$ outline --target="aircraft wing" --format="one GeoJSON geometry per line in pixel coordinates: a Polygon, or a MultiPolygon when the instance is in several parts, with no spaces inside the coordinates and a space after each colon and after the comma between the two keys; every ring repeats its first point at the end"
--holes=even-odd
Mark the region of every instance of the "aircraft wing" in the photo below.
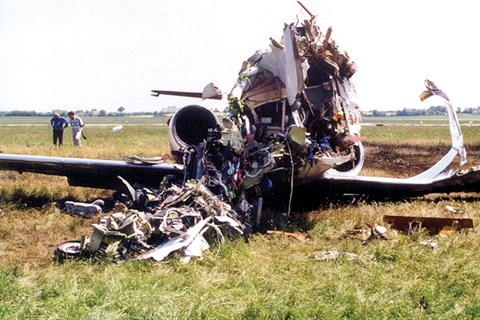
{"type": "Polygon", "coordinates": [[[67,177],[69,185],[76,186],[109,189],[117,189],[121,181],[117,178],[120,176],[131,183],[139,183],[148,187],[158,187],[163,178],[168,175],[173,175],[179,179],[183,174],[184,166],[176,164],[135,164],[125,161],[105,160],[81,158],[72,158],[39,156],[8,154],[0,154],[0,170],[9,170],[16,171],[20,173],[27,172],[61,176],[67,177]]]}
{"type": "Polygon", "coordinates": [[[406,197],[420,196],[433,193],[475,192],[480,192],[480,168],[473,168],[466,170],[454,170],[446,172],[432,179],[408,178],[404,179],[400,178],[376,177],[368,176],[350,176],[331,174],[326,173],[322,179],[309,181],[301,184],[301,188],[298,188],[299,193],[308,194],[326,194],[334,192],[338,194],[365,195],[375,198],[390,198],[392,199],[406,197]]]}

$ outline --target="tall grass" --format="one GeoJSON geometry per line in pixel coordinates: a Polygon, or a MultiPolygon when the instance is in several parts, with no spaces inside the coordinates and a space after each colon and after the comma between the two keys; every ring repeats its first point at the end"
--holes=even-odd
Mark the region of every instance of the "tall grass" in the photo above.
{"type": "MultiPolygon", "coordinates": [[[[366,223],[375,223],[387,226],[383,221],[383,215],[410,215],[472,218],[477,226],[480,212],[480,204],[475,196],[432,197],[394,202],[368,202],[357,199],[340,202],[326,202],[316,210],[309,212],[293,212],[288,226],[289,230],[305,234],[311,239],[306,244],[282,235],[255,234],[246,242],[241,239],[230,240],[224,245],[214,245],[203,257],[184,266],[175,255],[164,262],[130,261],[122,264],[94,261],[69,261],[63,264],[53,263],[52,254],[56,244],[91,233],[96,218],[85,219],[68,215],[64,212],[62,204],[65,199],[88,201],[98,197],[107,198],[111,195],[103,190],[69,187],[63,178],[39,175],[2,172],[0,179],[0,319],[440,319],[475,319],[480,317],[480,270],[476,264],[480,259],[480,237],[475,230],[463,230],[445,238],[437,239],[423,231],[405,234],[388,229],[388,240],[376,240],[362,246],[363,235],[356,237],[343,237],[343,230],[367,229],[366,223]],[[357,254],[351,261],[346,255],[334,260],[316,260],[317,252],[331,250],[357,254]],[[436,251],[422,245],[419,241],[433,239],[439,243],[436,251]],[[463,211],[461,215],[448,214],[445,210],[447,204],[463,211]]],[[[159,126],[127,127],[119,134],[114,134],[108,128],[94,127],[86,129],[88,138],[83,149],[78,150],[69,145],[56,149],[51,146],[49,128],[0,127],[2,152],[117,159],[129,154],[152,156],[168,154],[166,134],[159,126]]],[[[425,132],[416,138],[394,128],[388,129],[391,135],[378,138],[388,130],[374,127],[363,130],[364,140],[400,145],[402,141],[423,144],[427,137],[436,135],[425,132]]]]}

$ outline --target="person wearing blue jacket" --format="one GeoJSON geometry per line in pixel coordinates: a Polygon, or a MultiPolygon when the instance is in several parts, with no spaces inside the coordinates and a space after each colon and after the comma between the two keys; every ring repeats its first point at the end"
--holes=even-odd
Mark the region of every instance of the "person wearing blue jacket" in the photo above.
{"type": "Polygon", "coordinates": [[[54,146],[56,146],[58,140],[58,145],[61,146],[63,145],[63,134],[64,128],[68,127],[68,121],[64,118],[59,115],[56,111],[50,121],[50,123],[53,129],[53,142],[54,146]]]}

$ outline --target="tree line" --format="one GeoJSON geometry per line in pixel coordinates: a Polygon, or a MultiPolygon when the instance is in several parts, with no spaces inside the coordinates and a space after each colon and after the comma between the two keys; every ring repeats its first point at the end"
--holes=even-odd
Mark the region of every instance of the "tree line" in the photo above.
{"type": "MultiPolygon", "coordinates": [[[[143,115],[147,115],[160,116],[164,114],[164,111],[145,112],[134,112],[126,113],[123,108],[119,108],[116,112],[109,112],[105,110],[101,109],[99,110],[95,109],[87,110],[72,110],[79,116],[106,117],[113,117],[143,115]]],[[[67,116],[67,113],[71,110],[55,109],[51,111],[18,110],[0,111],[0,117],[43,117],[52,116],[56,112],[63,116],[67,116]]]]}
{"type": "MultiPolygon", "coordinates": [[[[432,106],[427,109],[403,108],[402,110],[392,111],[375,110],[368,112],[363,113],[363,115],[368,116],[382,117],[383,116],[423,116],[446,115],[448,112],[446,106],[432,106]]],[[[459,106],[456,110],[457,113],[462,114],[472,114],[476,115],[480,114],[480,107],[474,108],[465,108],[462,110],[459,106]]]]}

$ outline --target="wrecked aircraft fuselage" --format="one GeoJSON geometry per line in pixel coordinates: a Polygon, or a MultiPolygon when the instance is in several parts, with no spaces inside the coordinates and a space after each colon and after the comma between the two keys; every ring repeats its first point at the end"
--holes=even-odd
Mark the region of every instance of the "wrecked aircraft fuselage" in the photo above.
{"type": "MultiPolygon", "coordinates": [[[[358,175],[364,163],[364,150],[360,140],[361,114],[354,87],[350,79],[356,71],[356,66],[347,53],[341,50],[331,38],[331,28],[324,35],[316,24],[315,18],[312,14],[309,19],[298,25],[285,25],[282,39],[277,41],[272,39],[268,50],[257,51],[242,64],[238,79],[228,96],[228,114],[220,120],[206,108],[193,105],[187,106],[177,112],[170,121],[170,147],[176,161],[186,166],[191,177],[197,179],[206,175],[210,187],[216,189],[220,196],[238,205],[242,203],[255,203],[273,188],[281,189],[287,186],[301,185],[319,179],[328,171],[343,176],[358,175]]],[[[209,83],[201,96],[218,98],[218,89],[209,83]]],[[[152,95],[171,94],[171,91],[152,90],[152,95]]]]}
{"type": "MultiPolygon", "coordinates": [[[[292,162],[289,166],[294,168],[294,177],[298,180],[316,179],[327,170],[334,168],[340,173],[356,175],[362,167],[364,160],[363,148],[360,140],[361,114],[354,87],[350,80],[356,69],[355,63],[351,61],[347,53],[341,50],[330,37],[331,29],[325,34],[321,33],[312,15],[311,19],[298,26],[290,25],[285,26],[283,40],[278,42],[272,39],[269,50],[258,51],[242,64],[238,79],[228,96],[229,112],[220,125],[215,122],[215,117],[198,106],[189,106],[175,114],[170,125],[170,140],[173,154],[180,163],[190,147],[207,138],[206,130],[191,125],[200,123],[213,131],[219,127],[220,142],[241,158],[247,157],[278,142],[286,149],[281,152],[290,158],[285,161],[279,157],[274,157],[282,162],[292,162]]],[[[152,94],[160,94],[163,92],[155,89],[152,94]]],[[[249,170],[240,165],[240,170],[249,170]]]]}

